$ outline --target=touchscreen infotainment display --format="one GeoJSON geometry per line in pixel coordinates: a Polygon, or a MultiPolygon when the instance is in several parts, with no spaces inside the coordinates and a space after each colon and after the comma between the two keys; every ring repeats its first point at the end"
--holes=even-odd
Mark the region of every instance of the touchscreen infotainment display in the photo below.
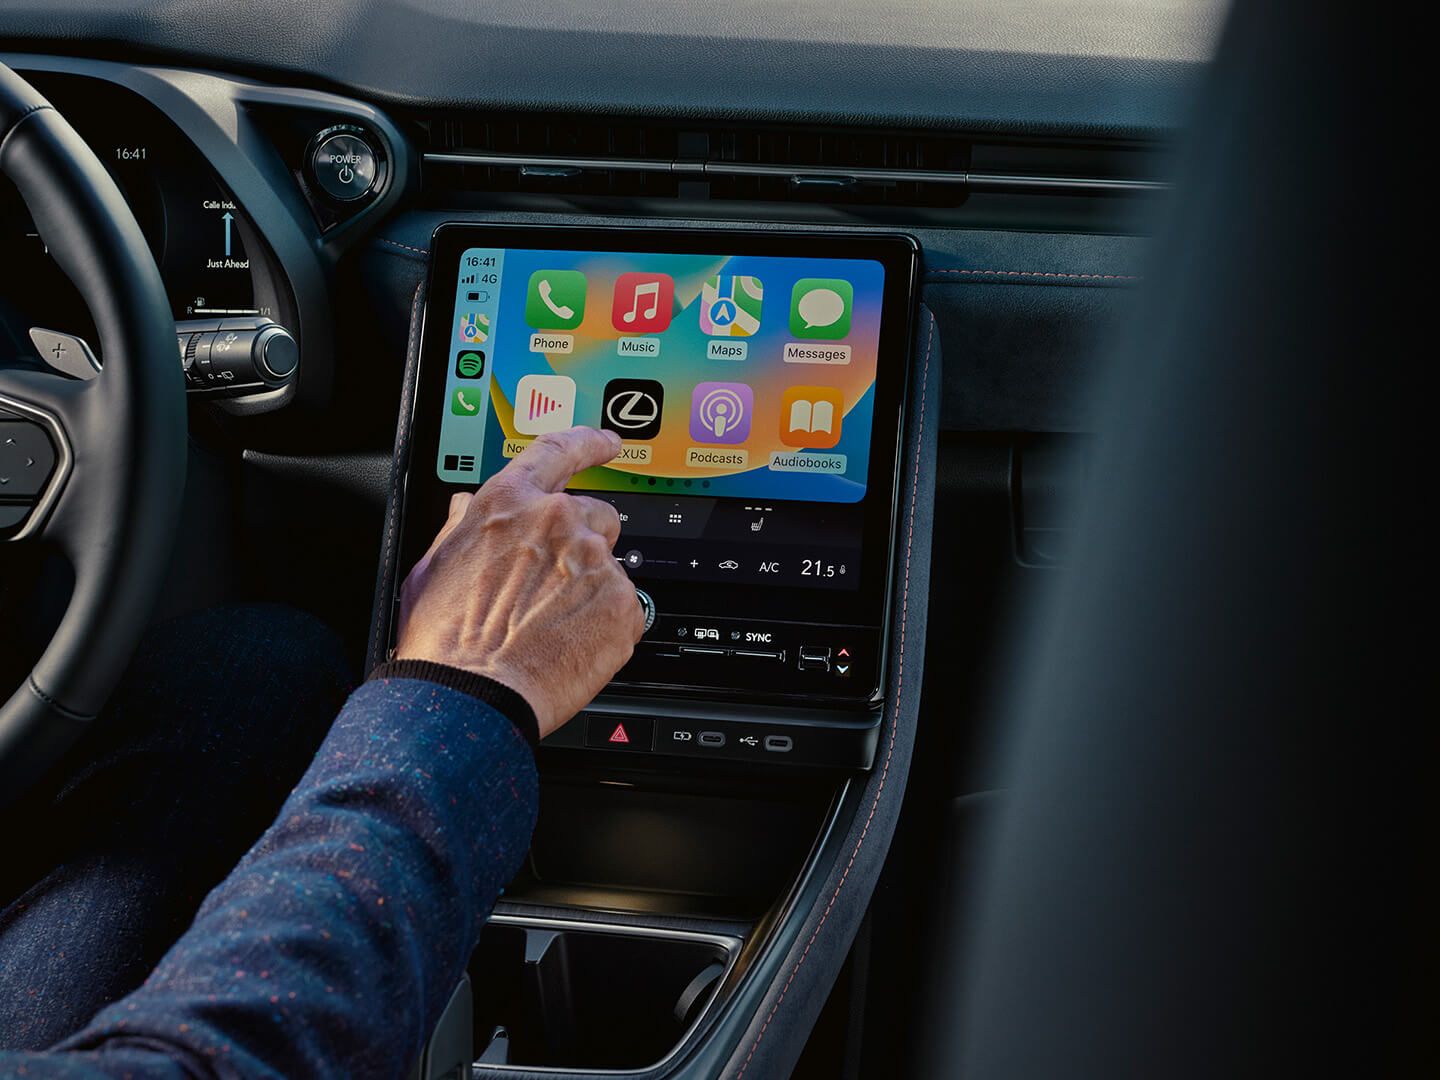
{"type": "Polygon", "coordinates": [[[619,458],[576,476],[569,487],[614,504],[622,524],[614,555],[634,583],[653,598],[658,620],[619,683],[735,686],[744,664],[773,664],[772,688],[863,697],[874,691],[892,574],[898,446],[909,367],[916,247],[909,237],[868,233],[453,224],[435,232],[404,486],[400,576],[419,558],[443,521],[451,492],[475,489],[542,434],[581,425],[613,430],[623,439],[619,458]],[[836,662],[801,665],[800,647],[833,648],[836,662]]]}
{"type": "Polygon", "coordinates": [[[540,433],[582,425],[611,429],[626,441],[619,460],[576,477],[572,487],[592,491],[633,492],[660,489],[674,495],[855,504],[866,492],[885,270],[877,260],[723,254],[469,248],[460,254],[445,398],[432,404],[440,413],[441,438],[434,464],[440,480],[460,484],[488,477],[540,433]]]}

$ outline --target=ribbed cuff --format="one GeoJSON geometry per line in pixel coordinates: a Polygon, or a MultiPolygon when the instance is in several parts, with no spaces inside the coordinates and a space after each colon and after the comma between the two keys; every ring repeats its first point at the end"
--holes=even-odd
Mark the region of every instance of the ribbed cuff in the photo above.
{"type": "Polygon", "coordinates": [[[484,675],[431,661],[407,659],[389,661],[379,665],[369,674],[367,681],[378,679],[413,679],[431,682],[474,697],[496,709],[506,717],[533,749],[539,742],[538,722],[532,707],[518,692],[484,675]]]}

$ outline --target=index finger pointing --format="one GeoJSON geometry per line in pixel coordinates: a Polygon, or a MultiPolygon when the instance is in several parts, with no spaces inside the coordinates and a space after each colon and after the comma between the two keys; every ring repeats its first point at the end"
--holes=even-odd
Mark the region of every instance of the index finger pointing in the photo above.
{"type": "Polygon", "coordinates": [[[576,427],[564,431],[546,434],[537,438],[506,466],[506,471],[513,470],[534,486],[545,492],[560,492],[577,472],[611,461],[621,450],[621,439],[613,433],[586,427],[576,427]]]}

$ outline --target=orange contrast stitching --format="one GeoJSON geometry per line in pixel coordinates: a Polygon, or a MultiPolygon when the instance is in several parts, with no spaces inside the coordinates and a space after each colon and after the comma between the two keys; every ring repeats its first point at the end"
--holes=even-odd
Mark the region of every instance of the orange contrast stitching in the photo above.
{"type": "MultiPolygon", "coordinates": [[[[736,1080],[741,1080],[778,1010],[832,910],[862,847],[884,791],[893,754],[903,691],[904,664],[911,558],[913,547],[914,517],[918,486],[920,457],[916,453],[912,483],[912,497],[908,522],[897,673],[895,707],[892,713],[888,746],[879,784],[867,818],[844,871],[820,919],[759,1032],[736,1076],[736,1080]]],[[[931,312],[922,377],[922,393],[917,442],[923,441],[929,364],[934,339],[935,319],[931,312]]]]}

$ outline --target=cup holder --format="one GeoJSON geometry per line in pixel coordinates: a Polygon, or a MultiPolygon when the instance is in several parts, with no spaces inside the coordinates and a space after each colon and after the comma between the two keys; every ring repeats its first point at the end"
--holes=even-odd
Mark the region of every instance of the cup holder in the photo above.
{"type": "Polygon", "coordinates": [[[499,1065],[586,1069],[639,1069],[655,1065],[679,1047],[707,1009],[738,951],[740,939],[716,935],[496,915],[486,926],[468,969],[473,991],[473,1026],[478,1066],[499,1065]]]}

